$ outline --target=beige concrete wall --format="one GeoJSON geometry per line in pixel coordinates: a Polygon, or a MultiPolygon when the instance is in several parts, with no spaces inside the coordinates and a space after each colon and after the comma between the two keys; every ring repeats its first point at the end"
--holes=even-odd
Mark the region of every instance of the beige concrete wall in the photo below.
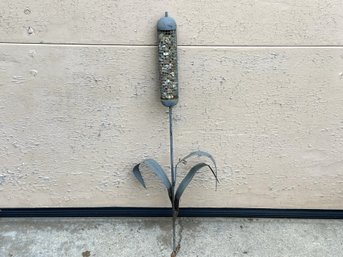
{"type": "Polygon", "coordinates": [[[165,191],[152,176],[146,175],[148,190],[141,189],[130,172],[134,164],[147,157],[154,157],[168,169],[168,130],[166,109],[159,103],[156,60],[155,23],[166,9],[177,20],[179,41],[180,103],[175,109],[175,129],[176,159],[196,149],[208,150],[217,158],[221,183],[215,192],[211,176],[205,172],[196,178],[182,199],[181,206],[222,207],[327,208],[343,208],[343,32],[343,1],[310,0],[306,1],[152,1],[42,1],[2,0],[0,7],[0,207],[83,206],[169,206],[165,191]]]}

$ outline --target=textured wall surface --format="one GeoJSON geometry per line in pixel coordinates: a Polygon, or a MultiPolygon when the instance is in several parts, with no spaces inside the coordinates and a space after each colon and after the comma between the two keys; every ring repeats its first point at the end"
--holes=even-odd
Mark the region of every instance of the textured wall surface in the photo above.
{"type": "MultiPolygon", "coordinates": [[[[141,189],[130,172],[134,164],[147,157],[153,157],[168,169],[168,123],[166,109],[159,102],[155,39],[155,23],[166,9],[178,21],[180,90],[180,101],[174,110],[176,159],[198,149],[209,151],[215,156],[219,167],[220,184],[216,192],[210,174],[206,171],[195,179],[185,193],[181,206],[223,207],[324,208],[343,208],[343,15],[343,1],[310,0],[306,1],[191,1],[93,1],[83,2],[74,0],[41,2],[2,0],[0,7],[0,207],[83,206],[169,206],[166,192],[154,177],[145,173],[149,190],[141,189]]],[[[181,178],[187,170],[181,170],[181,178]]]]}

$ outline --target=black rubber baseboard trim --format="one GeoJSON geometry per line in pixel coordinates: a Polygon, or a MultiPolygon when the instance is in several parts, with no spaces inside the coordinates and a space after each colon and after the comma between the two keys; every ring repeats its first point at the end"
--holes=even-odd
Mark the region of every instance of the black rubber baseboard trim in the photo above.
{"type": "MultiPolygon", "coordinates": [[[[21,217],[171,217],[171,208],[144,208],[122,207],[97,207],[95,208],[4,208],[0,209],[0,218],[21,217]]],[[[281,218],[304,219],[343,219],[343,210],[299,209],[277,209],[255,208],[182,208],[179,213],[179,217],[229,217],[252,218],[281,218]]]]}

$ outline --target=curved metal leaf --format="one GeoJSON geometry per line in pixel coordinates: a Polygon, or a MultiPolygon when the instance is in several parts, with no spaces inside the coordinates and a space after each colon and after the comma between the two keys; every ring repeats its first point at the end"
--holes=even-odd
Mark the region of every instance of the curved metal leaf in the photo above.
{"type": "Polygon", "coordinates": [[[217,185],[219,182],[217,174],[217,166],[215,160],[212,155],[204,151],[199,150],[197,151],[191,152],[191,153],[179,160],[175,167],[175,173],[177,170],[177,168],[180,163],[186,163],[188,158],[195,157],[206,157],[211,160],[212,163],[214,167],[214,172],[212,168],[211,169],[214,174],[216,178],[215,185],[215,190],[217,190],[217,185]]]}
{"type": "Polygon", "coordinates": [[[187,187],[188,185],[192,180],[194,176],[200,169],[204,167],[208,167],[210,169],[216,180],[218,182],[217,176],[216,174],[211,167],[211,166],[205,163],[199,163],[192,167],[188,173],[181,182],[175,194],[175,209],[177,210],[179,209],[179,205],[180,199],[183,193],[187,187]]]}
{"type": "Polygon", "coordinates": [[[185,163],[187,160],[188,159],[194,156],[202,157],[206,157],[210,159],[212,162],[214,166],[216,172],[217,172],[217,168],[215,160],[212,155],[206,152],[198,150],[198,151],[191,152],[191,153],[184,157],[179,160],[180,161],[176,164],[176,168],[180,163],[185,163]]]}
{"type": "Polygon", "coordinates": [[[149,170],[150,170],[155,174],[156,174],[166,188],[168,192],[169,199],[172,201],[172,187],[170,182],[163,169],[162,168],[155,160],[151,159],[147,159],[142,162],[134,166],[133,171],[134,175],[144,188],[146,188],[146,186],[140,170],[140,165],[144,164],[148,166],[149,170]]]}
{"type": "Polygon", "coordinates": [[[146,186],[143,178],[139,169],[139,165],[141,164],[138,164],[134,166],[133,171],[134,175],[137,179],[142,185],[146,190],[146,186]]]}

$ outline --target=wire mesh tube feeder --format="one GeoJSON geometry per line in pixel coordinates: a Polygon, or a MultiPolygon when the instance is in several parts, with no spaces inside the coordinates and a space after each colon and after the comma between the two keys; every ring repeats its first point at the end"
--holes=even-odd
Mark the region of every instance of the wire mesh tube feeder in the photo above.
{"type": "Polygon", "coordinates": [[[215,160],[209,153],[202,151],[195,151],[182,158],[174,166],[173,128],[172,123],[173,119],[172,114],[172,108],[178,103],[179,93],[177,57],[177,45],[176,24],[175,20],[168,16],[167,11],[164,17],[159,20],[157,24],[158,56],[160,83],[160,96],[162,104],[169,108],[169,124],[170,146],[170,163],[171,181],[167,176],[161,166],[153,159],[146,159],[134,166],[133,171],[134,175],[144,188],[146,187],[141,171],[141,165],[144,165],[159,178],[166,188],[172,207],[172,220],[173,236],[172,243],[173,251],[171,256],[176,256],[180,248],[181,233],[177,244],[176,242],[176,221],[178,216],[180,199],[183,193],[197,172],[206,167],[211,171],[215,178],[217,184],[218,181],[217,174],[217,168],[215,160]],[[198,163],[193,166],[182,180],[176,189],[177,170],[180,164],[185,164],[191,157],[205,157],[208,161],[198,163]]]}

